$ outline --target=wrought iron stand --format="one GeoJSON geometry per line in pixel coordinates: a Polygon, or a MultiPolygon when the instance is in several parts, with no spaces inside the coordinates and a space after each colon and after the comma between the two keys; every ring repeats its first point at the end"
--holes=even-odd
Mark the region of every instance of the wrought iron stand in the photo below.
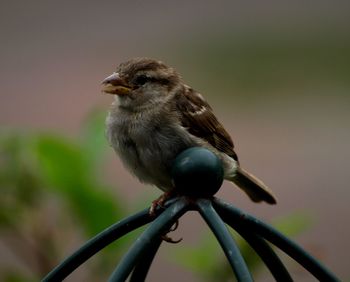
{"type": "MultiPolygon", "coordinates": [[[[191,188],[191,191],[167,201],[164,208],[158,208],[155,216],[151,216],[148,208],[114,224],[90,240],[49,273],[42,281],[46,282],[61,281],[87,260],[105,247],[126,234],[146,224],[152,222],[133,244],[129,250],[124,256],[108,280],[114,282],[126,281],[129,277],[131,282],[145,281],[148,271],[157,252],[162,242],[162,237],[180,217],[188,211],[193,210],[198,211],[213,232],[220,244],[231,266],[237,281],[254,281],[236,243],[227,228],[226,224],[238,232],[258,254],[276,281],[293,281],[289,272],[271,247],[269,243],[279,248],[299,263],[315,277],[320,281],[340,281],[336,276],[294,242],[266,223],[222,200],[212,196],[221,187],[223,174],[221,165],[213,154],[206,150],[198,148],[192,148],[179,155],[175,162],[173,172],[176,187],[185,183],[193,185],[193,178],[198,179],[195,183],[197,188],[191,188]]],[[[180,191],[185,192],[187,188],[180,191]]]]}

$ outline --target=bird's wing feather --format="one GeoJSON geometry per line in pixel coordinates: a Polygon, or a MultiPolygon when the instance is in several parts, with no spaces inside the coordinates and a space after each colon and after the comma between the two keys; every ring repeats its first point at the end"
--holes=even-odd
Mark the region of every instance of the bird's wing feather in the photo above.
{"type": "Polygon", "coordinates": [[[234,151],[234,145],[230,136],[215,116],[211,107],[200,94],[189,87],[186,86],[184,92],[178,94],[176,98],[176,106],[179,110],[182,126],[188,130],[190,134],[205,140],[219,151],[223,152],[238,161],[238,157],[234,151]]]}

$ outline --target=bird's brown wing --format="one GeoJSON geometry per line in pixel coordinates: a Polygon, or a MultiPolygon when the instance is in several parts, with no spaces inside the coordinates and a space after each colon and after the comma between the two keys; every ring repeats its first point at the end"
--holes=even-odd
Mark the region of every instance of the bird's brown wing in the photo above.
{"type": "Polygon", "coordinates": [[[234,150],[234,145],[230,136],[215,116],[212,109],[209,104],[205,101],[201,95],[190,88],[186,86],[184,92],[178,94],[176,98],[176,106],[180,115],[182,126],[186,128],[189,132],[195,136],[205,140],[218,150],[225,153],[237,161],[239,160],[234,150]]]}

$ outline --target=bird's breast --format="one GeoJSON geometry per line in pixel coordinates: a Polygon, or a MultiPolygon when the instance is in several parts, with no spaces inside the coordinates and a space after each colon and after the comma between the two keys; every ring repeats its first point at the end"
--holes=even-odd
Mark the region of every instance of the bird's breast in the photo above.
{"type": "Polygon", "coordinates": [[[143,182],[154,184],[160,188],[165,190],[171,188],[170,168],[174,159],[180,152],[189,147],[196,145],[195,141],[185,132],[185,130],[169,117],[158,118],[157,116],[133,115],[126,115],[121,114],[107,117],[107,135],[110,143],[120,157],[127,168],[143,182]]]}

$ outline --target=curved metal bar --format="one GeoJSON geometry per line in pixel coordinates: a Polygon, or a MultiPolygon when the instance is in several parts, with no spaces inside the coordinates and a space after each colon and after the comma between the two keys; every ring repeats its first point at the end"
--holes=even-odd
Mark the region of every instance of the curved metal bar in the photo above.
{"type": "Polygon", "coordinates": [[[109,280],[111,282],[116,282],[125,281],[129,275],[132,270],[144,254],[148,252],[150,247],[154,241],[159,239],[159,237],[171,227],[179,217],[183,215],[190,207],[190,205],[186,198],[180,198],[167,208],[141,235],[135,242],[124,257],[110,277],[109,280]]]}
{"type": "Polygon", "coordinates": [[[313,257],[302,249],[299,245],[289,239],[277,230],[262,221],[219,199],[215,198],[213,202],[215,208],[221,216],[231,217],[233,221],[237,221],[244,226],[248,227],[251,232],[255,232],[278,247],[295,260],[315,277],[321,281],[327,281],[331,282],[336,281],[340,281],[335,275],[313,257]]]}
{"type": "Polygon", "coordinates": [[[251,232],[244,227],[237,224],[230,218],[223,218],[224,221],[240,234],[255,251],[259,256],[265,264],[270,271],[272,275],[276,281],[293,282],[292,278],[285,266],[267,242],[259,236],[251,232]]]}
{"type": "Polygon", "coordinates": [[[149,209],[147,208],[114,224],[103,231],[91,239],[51,271],[47,276],[43,278],[42,282],[52,282],[61,281],[64,279],[77,268],[91,257],[102,249],[127,233],[144,225],[150,222],[154,219],[149,214],[149,209]]]}
{"type": "Polygon", "coordinates": [[[147,275],[154,258],[163,240],[159,238],[152,243],[149,243],[153,246],[150,246],[148,251],[146,253],[140,260],[140,261],[136,266],[133,271],[130,279],[129,282],[138,282],[145,281],[147,275]]]}
{"type": "Polygon", "coordinates": [[[234,272],[238,282],[244,282],[253,281],[252,277],[246,264],[243,258],[237,245],[228,230],[226,226],[214,209],[212,205],[212,201],[207,199],[197,199],[196,202],[199,211],[204,220],[205,220],[215,235],[219,242],[234,272]]]}

